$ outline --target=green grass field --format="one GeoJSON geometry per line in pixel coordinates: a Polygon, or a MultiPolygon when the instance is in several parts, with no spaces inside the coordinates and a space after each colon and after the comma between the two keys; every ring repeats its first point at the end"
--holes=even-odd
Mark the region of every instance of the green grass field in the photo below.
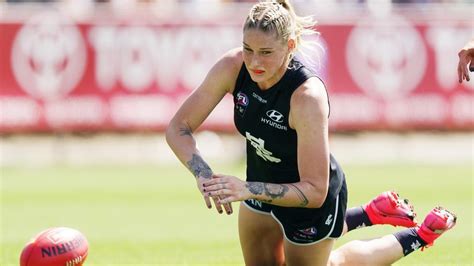
{"type": "MultiPolygon", "coordinates": [[[[152,166],[102,166],[92,167],[2,168],[1,173],[1,218],[0,265],[18,265],[18,259],[23,246],[36,233],[48,227],[63,226],[75,228],[83,232],[89,240],[90,248],[86,265],[243,265],[237,232],[237,212],[229,217],[207,209],[196,188],[193,178],[179,164],[166,167],[152,166]]],[[[399,261],[396,265],[473,265],[473,241],[473,169],[471,165],[446,166],[440,165],[387,164],[383,165],[345,165],[349,190],[349,206],[361,205],[383,190],[395,189],[414,203],[420,220],[433,207],[439,204],[458,214],[458,223],[454,229],[441,237],[434,246],[422,252],[418,251],[399,261]]],[[[391,233],[399,229],[388,226],[377,226],[353,231],[336,242],[338,246],[352,239],[365,239],[391,233]]],[[[243,176],[244,165],[220,165],[212,164],[215,171],[243,176]]]]}

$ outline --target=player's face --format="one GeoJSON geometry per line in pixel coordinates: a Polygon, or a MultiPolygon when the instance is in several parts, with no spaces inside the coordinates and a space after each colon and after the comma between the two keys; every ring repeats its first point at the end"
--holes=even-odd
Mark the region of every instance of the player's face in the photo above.
{"type": "Polygon", "coordinates": [[[266,33],[257,29],[247,29],[243,35],[243,59],[246,67],[253,81],[259,85],[261,89],[265,89],[269,88],[278,82],[286,71],[289,52],[288,45],[281,40],[277,38],[275,34],[271,33],[266,33]]]}

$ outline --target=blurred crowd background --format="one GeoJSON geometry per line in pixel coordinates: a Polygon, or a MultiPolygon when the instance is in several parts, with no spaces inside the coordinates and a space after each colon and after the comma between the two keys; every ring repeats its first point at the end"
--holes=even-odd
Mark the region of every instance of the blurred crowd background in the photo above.
{"type": "MultiPolygon", "coordinates": [[[[254,0],[123,0],[95,1],[89,0],[37,1],[7,0],[0,3],[0,110],[1,164],[21,164],[25,161],[64,162],[176,162],[161,135],[181,102],[199,84],[215,61],[228,49],[241,45],[242,24],[254,0]]],[[[411,156],[433,160],[472,160],[474,119],[474,82],[457,83],[457,51],[474,35],[473,0],[292,0],[299,15],[314,15],[320,35],[310,40],[318,43],[318,49],[309,52],[308,62],[325,82],[329,91],[331,103],[330,129],[333,150],[341,146],[339,154],[351,160],[374,155],[370,160],[401,159],[411,156]],[[376,149],[374,153],[363,152],[369,147],[376,149]],[[391,147],[382,152],[378,147],[391,147]]],[[[232,97],[226,97],[200,129],[199,138],[208,145],[204,152],[219,159],[228,156],[233,159],[242,157],[242,139],[238,138],[232,121],[233,107],[232,97]]]]}

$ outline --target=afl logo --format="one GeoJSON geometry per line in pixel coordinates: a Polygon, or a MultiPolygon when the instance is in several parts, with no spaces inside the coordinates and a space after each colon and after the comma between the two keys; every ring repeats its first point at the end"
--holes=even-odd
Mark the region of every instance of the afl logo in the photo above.
{"type": "Polygon", "coordinates": [[[266,113],[267,116],[272,120],[279,123],[283,122],[284,115],[279,112],[275,110],[268,110],[266,113]]]}
{"type": "Polygon", "coordinates": [[[249,102],[249,100],[246,94],[242,93],[243,92],[238,92],[237,97],[237,102],[236,104],[244,106],[248,106],[249,102]]]}

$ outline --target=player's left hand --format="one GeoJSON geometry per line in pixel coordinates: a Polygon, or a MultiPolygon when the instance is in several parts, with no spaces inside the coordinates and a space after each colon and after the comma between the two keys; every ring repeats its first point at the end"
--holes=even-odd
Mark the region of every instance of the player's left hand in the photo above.
{"type": "Polygon", "coordinates": [[[242,201],[250,198],[250,194],[246,186],[246,182],[234,176],[217,174],[213,174],[213,178],[203,183],[203,190],[207,196],[217,196],[220,198],[219,203],[224,204],[233,202],[238,201],[242,201]]]}

